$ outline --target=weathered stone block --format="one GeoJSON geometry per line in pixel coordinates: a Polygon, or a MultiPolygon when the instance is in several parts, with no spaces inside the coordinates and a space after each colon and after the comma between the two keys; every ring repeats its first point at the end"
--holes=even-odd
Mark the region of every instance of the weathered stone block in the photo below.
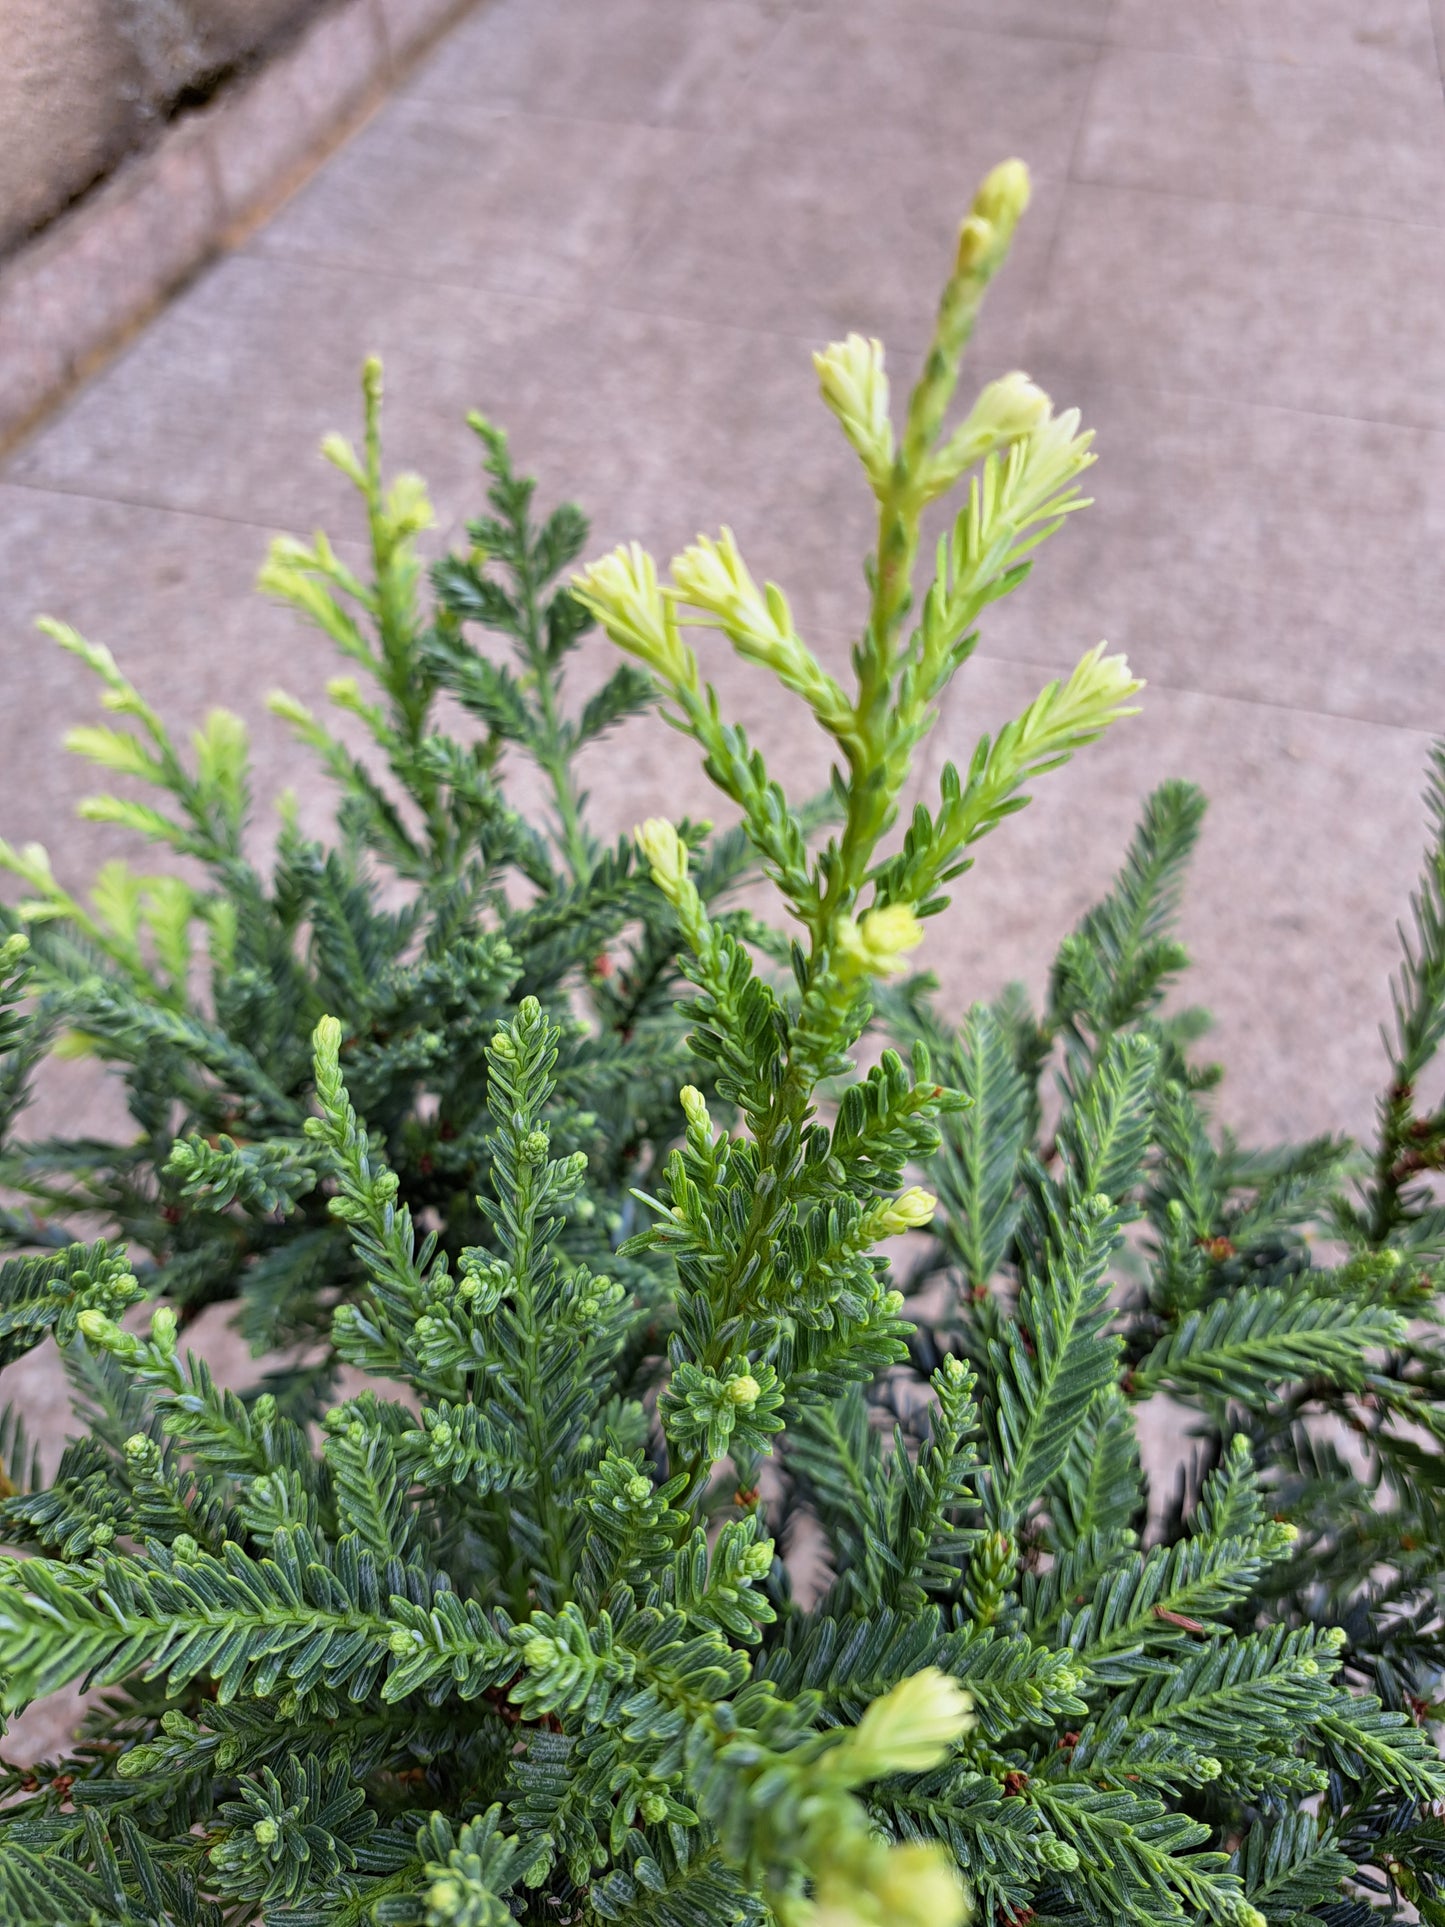
{"type": "Polygon", "coordinates": [[[111,166],[135,136],[144,114],[144,84],[139,62],[111,0],[7,0],[4,9],[5,58],[0,64],[0,252],[34,230],[89,186],[111,166]]]}
{"type": "Polygon", "coordinates": [[[268,67],[263,83],[239,89],[234,97],[218,103],[211,120],[212,151],[227,217],[240,219],[283,184],[287,175],[314,151],[320,132],[332,127],[381,82],[385,67],[378,15],[366,0],[354,0],[318,20],[296,47],[282,51],[268,67]]]}
{"type": "Polygon", "coordinates": [[[187,89],[207,84],[298,29],[321,8],[325,0],[120,0],[128,31],[148,75],[155,99],[166,103],[184,95],[187,89]]]}
{"type": "Polygon", "coordinates": [[[221,220],[214,174],[200,129],[181,129],[158,149],[129,162],[61,232],[45,237],[14,264],[0,283],[0,429],[23,421],[77,372],[93,354],[112,342],[203,261],[216,243],[221,220]]]}

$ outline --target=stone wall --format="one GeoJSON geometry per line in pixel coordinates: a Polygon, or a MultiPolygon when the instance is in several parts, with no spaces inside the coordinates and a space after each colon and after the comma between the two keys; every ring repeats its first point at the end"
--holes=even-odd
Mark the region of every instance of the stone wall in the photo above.
{"type": "Polygon", "coordinates": [[[112,170],[125,156],[151,143],[177,110],[205,99],[229,78],[255,64],[320,9],[325,0],[4,0],[5,56],[0,65],[0,254],[16,247],[112,170]]]}

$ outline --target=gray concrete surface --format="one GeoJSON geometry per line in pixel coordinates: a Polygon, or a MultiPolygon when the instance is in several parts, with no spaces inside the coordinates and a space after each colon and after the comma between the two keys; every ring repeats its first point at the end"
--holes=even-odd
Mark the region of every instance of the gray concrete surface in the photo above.
{"type": "MultiPolygon", "coordinates": [[[[9,698],[0,723],[0,834],[45,840],[68,877],[120,846],[69,815],[89,782],[55,747],[63,727],[92,707],[85,675],[28,629],[43,608],[106,642],[178,722],[222,701],[254,721],[262,791],[301,780],[316,821],[325,801],[262,706],[275,682],[317,699],[333,664],[323,644],[246,592],[272,530],[357,531],[346,489],[313,455],[322,432],[357,427],[356,372],[368,350],[387,359],[389,459],[429,476],[447,537],[481,501],[465,410],[479,406],[511,429],[518,458],[592,514],[597,548],[635,536],[663,555],[726,518],[756,570],[782,582],[815,646],[840,665],[860,612],[869,502],[848,450],[815,396],[810,351],[850,327],[887,338],[897,385],[917,365],[956,222],[980,173],[1011,152],[1033,165],[1036,202],[977,339],[972,382],[1021,365],[1098,429],[1095,505],[1052,544],[1025,592],[995,614],[934,735],[923,783],[1103,636],[1149,679],[1143,713],[1040,787],[1035,805],[988,842],[927,955],[960,1004],[1020,975],[1038,988],[1054,943],[1111,875],[1146,788],[1171,773],[1198,779],[1214,799],[1185,922],[1229,1074],[1222,1112],[1253,1135],[1369,1128],[1395,943],[1424,832],[1418,798],[1430,735],[1445,725],[1445,655],[1437,641],[1445,515],[1445,104],[1430,0],[813,0],[490,0],[449,36],[402,90],[267,226],[200,280],[0,470],[0,630],[9,698]]],[[[593,766],[595,806],[613,827],[708,801],[675,736],[647,724],[593,766]]],[[[725,699],[804,789],[823,772],[822,748],[754,670],[720,661],[725,699]]]]}

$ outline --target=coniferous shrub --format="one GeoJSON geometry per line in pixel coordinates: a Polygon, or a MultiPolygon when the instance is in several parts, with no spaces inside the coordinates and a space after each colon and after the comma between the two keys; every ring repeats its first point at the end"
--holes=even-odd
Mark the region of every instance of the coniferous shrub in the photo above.
{"type": "MultiPolygon", "coordinates": [[[[587,1152],[587,1181],[567,1224],[568,1253],[600,1264],[633,1214],[628,1185],[648,1175],[658,1134],[671,1135],[679,1087],[696,1074],[677,1013],[676,918],[638,870],[630,841],[604,848],[587,826],[577,753],[651,700],[646,677],[624,663],[571,719],[563,711],[565,665],[591,620],[558,576],[582,553],[587,523],[569,503],[536,519],[533,481],[515,474],[504,434],[477,416],[491,512],[469,526],[470,547],[433,567],[434,607],[426,609],[416,539],[433,515],[417,477],[382,480],[379,366],[366,368],[363,454],[333,436],[323,452],[353,483],[364,507],[372,573],[361,580],[324,537],[274,542],[260,585],[307,617],[347,661],[328,694],[370,751],[366,756],[284,692],[269,702],[337,786],[337,836],[330,848],[303,834],[287,796],[269,877],[249,844],[252,798],[245,729],[233,714],[212,711],[186,752],[106,650],[56,622],[41,625],[97,673],[104,706],[125,725],[71,729],[67,746],[132,785],[81,804],[83,817],[128,828],[190,870],[138,876],[123,860],[104,865],[86,901],[66,890],[38,845],[0,855],[30,893],[0,919],[28,939],[36,1028],[121,1075],[135,1134],[109,1143],[89,1135],[10,1143],[0,1155],[0,1182],[20,1206],[0,1220],[0,1238],[33,1246],[38,1209],[50,1243],[69,1244],[73,1222],[100,1221],[126,1242],[139,1276],[187,1322],[208,1304],[239,1297],[241,1328],[256,1350],[291,1354],[271,1372],[271,1390],[294,1416],[311,1416],[334,1382],[331,1310],[361,1290],[366,1272],[328,1206],[325,1157],[303,1134],[312,1092],[311,1034],[321,1014],[339,1015],[348,1084],[411,1201],[451,1257],[489,1234],[474,1201],[488,1141],[486,1044],[525,994],[545,997],[564,1028],[552,1127],[560,1145],[587,1152]],[[503,789],[521,760],[535,771],[530,814],[503,789]],[[515,667],[473,646],[477,630],[506,639],[515,667]],[[469,741],[449,728],[446,702],[482,727],[469,741]]],[[[747,849],[736,833],[710,845],[698,881],[710,901],[737,879],[747,849]]],[[[640,1272],[621,1261],[631,1287],[646,1289],[640,1272]]]]}
{"type": "MultiPolygon", "coordinates": [[[[1291,1693],[1288,1640],[1303,1630],[1341,1643],[1340,1681],[1385,1709],[1394,1726],[1438,1729],[1445,1530],[1439,1499],[1445,1405],[1438,1268],[1445,1251],[1445,1215],[1427,1180],[1445,1161],[1445,1110],[1421,1102],[1420,1086],[1445,1038],[1445,743],[1433,757],[1427,799],[1433,834],[1396,989],[1377,1145],[1368,1156],[1334,1135],[1261,1150],[1211,1127],[1206,1101],[1221,1072],[1190,1057],[1208,1023],[1196,1008],[1160,1008],[1188,960],[1173,927],[1186,867],[1204,816],[1204,797],[1188,783],[1167,783],[1151,797],[1113,889],[1059,948],[1042,1014],[1016,988],[949,1026],[921,977],[891,994],[893,1023],[927,1039],[940,1075],[972,1101],[948,1118],[929,1174],[939,1193],[935,1247],[912,1286],[946,1284],[942,1313],[910,1342],[916,1371],[956,1351],[977,1369],[1000,1436],[1032,1398],[1042,1362],[1061,1358],[1057,1300],[1038,1291],[1039,1229],[1099,1094],[1126,1089],[1133,1140],[1120,1148],[1130,1210],[1144,1235],[1107,1297],[1080,1304],[1065,1334],[1077,1358],[1091,1332],[1101,1390],[1070,1438],[1066,1464],[1041,1513],[1005,1521],[1023,1571],[1021,1603],[1031,1623],[1093,1643],[1116,1606],[1119,1573],[1138,1573],[1155,1614],[1174,1630],[1173,1666],[1139,1688],[1136,1707],[1196,1737],[1218,1717],[1248,1728],[1291,1693]],[[1254,1653],[1231,1678],[1237,1655],[1200,1652],[1207,1629],[1184,1595],[1168,1595],[1170,1568],[1218,1482],[1235,1466],[1252,1468],[1264,1508],[1291,1531],[1288,1556],[1263,1564],[1223,1616],[1254,1653]],[[1170,1402],[1169,1434],[1186,1444],[1150,1519],[1133,1414],[1163,1394],[1170,1402]],[[1051,1078],[1063,1116],[1047,1124],[1051,1078]]],[[[1254,1789],[1224,1773],[1195,1810],[1222,1835],[1275,1867],[1250,1894],[1268,1917],[1364,1926],[1380,1918],[1444,1919],[1445,1836],[1435,1803],[1355,1774],[1366,1753],[1327,1722],[1329,1779],[1318,1821],[1274,1811],[1268,1771],[1254,1789]],[[1332,1855],[1358,1893],[1351,1904],[1330,1904],[1332,1855]]],[[[1127,1734],[1086,1726],[1081,1739],[1113,1750],[1127,1734]]]]}
{"type": "MultiPolygon", "coordinates": [[[[982,837],[1027,800],[1027,787],[1126,713],[1138,683],[1099,649],[978,749],[886,847],[916,752],[990,602],[1022,585],[1037,547],[1082,501],[1089,437],[1019,375],[989,384],[956,430],[944,428],[969,330],[1028,196],[1016,162],[988,177],[962,230],[931,350],[895,436],[880,345],[852,337],[817,357],[824,398],[860,456],[880,513],[851,690],[807,651],[780,590],[755,585],[729,533],[687,549],[665,581],[635,546],[592,564],[570,599],[639,662],[742,820],[743,838],[702,861],[686,828],[655,819],[638,831],[651,900],[616,852],[606,933],[642,926],[678,1108],[617,1148],[607,1109],[616,1036],[572,1012],[602,913],[567,865],[568,809],[539,891],[558,949],[435,1009],[446,1048],[408,1060],[400,1123],[376,1124],[393,1026],[365,1036],[331,952],[322,886],[286,922],[233,851],[195,915],[220,936],[217,1010],[249,916],[293,959],[254,988],[252,1026],[310,1027],[315,1090],[296,1069],[274,1120],[167,976],[120,992],[108,943],[36,868],[42,916],[0,953],[0,1103],[11,1108],[39,1044],[19,1005],[104,1042],[152,1107],[152,1139],[119,1181],[73,1152],[59,1205],[94,1212],[173,1180],[254,1268],[307,1232],[340,1245],[327,1294],[274,1292],[277,1332],[316,1337],[371,1381],[306,1427],[312,1397],[224,1391],[178,1342],[186,1304],[249,1289],[239,1272],[131,1270],[107,1243],[12,1259],[0,1276],[6,1356],[53,1331],[88,1424],[48,1486],[29,1470],[11,1423],[0,1586],[0,1669],[12,1707],[82,1678],[100,1691],[74,1757],[0,1780],[0,1918],[23,1927],[338,1927],[616,1921],[639,1927],[957,1927],[962,1921],[1367,1927],[1375,1919],[1438,1919],[1445,1771],[1431,1737],[1437,1663],[1439,1366],[1433,1269],[1444,1222],[1428,1194],[1445,1124],[1417,1095],[1445,1029],[1445,834],[1431,855],[1403,977],[1379,1151],[1361,1186],[1342,1143],[1256,1152],[1211,1127],[1197,1018],[1163,1003],[1185,960],[1172,921],[1202,802],[1182,784],[1156,794],[1112,893],[1063,944],[1040,1016],[1015,993],[951,1026],[906,965],[982,837]],[[716,628],[795,696],[835,744],[834,823],[819,838],[706,685],[687,627],[716,628]],[[1196,1441],[1181,1481],[1149,1504],[1133,1414],[1160,1393],[1189,1408],[1196,1441]],[[474,1077],[443,1213],[414,1146],[461,1055],[474,1077]],[[782,943],[711,902],[747,845],[790,920],[782,943]],[[913,595],[923,511],[969,477],[925,590],[913,595]],[[928,1226],[934,1250],[901,1291],[881,1243],[928,1226]],[[638,1189],[646,1217],[620,1222],[638,1140],[672,1148],[638,1189]],[[913,1041],[860,1076],[854,1056],[879,1018],[913,1041]],[[663,1008],[671,942],[682,952],[684,1047],[663,1008]],[[250,1105],[244,1138],[209,1111],[212,1084],[250,1105]],[[132,1006],[166,1068],[115,1045],[132,1006]],[[144,1329],[123,1314],[145,1292],[161,1297],[144,1329]]],[[[395,772],[433,767],[404,722],[414,675],[476,698],[493,740],[506,705],[455,631],[459,615],[496,614],[476,557],[441,568],[434,630],[406,618],[408,677],[373,732],[395,772]]],[[[345,776],[348,880],[423,834],[371,799],[371,777],[307,719],[300,726],[345,776]]],[[[478,882],[446,916],[432,965],[533,913],[478,882]]],[[[492,850],[450,775],[445,812],[462,874],[492,850]]],[[[415,912],[386,967],[414,971],[435,926],[415,912]]],[[[393,866],[429,907],[438,897],[431,846],[393,866]]],[[[285,580],[337,576],[318,542],[285,580]]],[[[117,703],[165,754],[140,701],[116,680],[117,703]]],[[[146,948],[164,968],[166,884],[146,948]]],[[[202,750],[198,796],[226,755],[202,750]]],[[[1445,832],[1445,762],[1431,794],[1445,832]]]]}

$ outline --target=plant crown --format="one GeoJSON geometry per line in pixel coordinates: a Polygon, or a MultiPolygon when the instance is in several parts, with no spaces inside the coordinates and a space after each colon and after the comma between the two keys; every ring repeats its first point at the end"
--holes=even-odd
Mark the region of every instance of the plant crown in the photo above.
{"type": "Polygon", "coordinates": [[[184,875],[106,866],[85,902],[59,884],[41,850],[0,851],[27,887],[0,953],[0,1121],[7,1127],[0,1364],[45,1340],[60,1347],[86,1428],[45,1480],[11,1411],[1,1421],[0,1673],[11,1710],[79,1681],[96,1688],[73,1756],[0,1769],[0,1920],[23,1927],[500,1927],[511,1920],[669,1927],[962,1927],[962,1922],[1333,1927],[1445,1916],[1445,1771],[1435,1745],[1445,1384],[1434,1278],[1445,1230],[1429,1179],[1445,1159],[1445,1115],[1417,1097],[1445,1034],[1445,750],[1432,769],[1433,842],[1400,981],[1378,1152],[1366,1169],[1342,1140],[1254,1152],[1212,1125],[1199,1014],[1164,1004],[1186,960],[1174,923],[1203,800],[1184,783],[1155,793],[1112,890],[1061,946],[1041,1015],[1015,990],[951,1027],[909,960],[984,836],[1026,803],[1031,785],[1128,713],[1139,684],[1100,646],[977,749],[891,837],[924,740],[991,604],[1026,581],[1036,550],[1083,502],[1090,436],[1019,373],[993,382],[948,426],[963,349],[1029,195],[1015,161],[987,177],[963,226],[923,370],[895,426],[880,344],[853,335],[815,357],[823,397],[860,459],[879,517],[850,684],[831,675],[724,529],[659,570],[631,545],[555,587],[586,541],[575,509],[536,521],[501,432],[477,417],[493,510],[421,588],[422,486],[381,479],[378,371],[367,368],[365,450],[327,444],[366,506],[371,573],[357,575],[324,538],[275,544],[262,583],[315,621],[355,668],[330,686],[338,724],[274,700],[341,792],[335,847],[308,839],[288,804],[269,877],[249,854],[247,746],[236,719],[213,714],[186,754],[106,651],[53,624],[124,724],[72,731],[71,747],[148,790],[86,805],[185,861],[184,875]],[[588,830],[577,753],[655,693],[741,821],[730,835],[654,818],[612,849],[588,830]],[[812,714],[836,757],[827,811],[792,800],[711,688],[689,632],[715,630],[812,714]],[[120,1069],[138,1136],[23,1143],[13,1132],[33,1069],[55,1038],[120,1069]],[[259,1385],[226,1390],[181,1340],[198,1310],[226,1299],[272,1370],[259,1385]],[[1146,1480],[1134,1414],[1164,1396],[1189,1412],[1192,1444],[1173,1494],[1146,1480]],[[560,697],[564,660],[594,620],[631,658],[572,720],[560,697]],[[756,861],[784,915],[776,927],[722,901],[756,861]],[[917,591],[924,512],[957,489],[958,506],[917,591]],[[550,819],[538,830],[498,782],[514,751],[550,819]],[[900,1287],[884,1244],[911,1232],[924,1252],[900,1287]],[[857,1063],[879,1021],[912,1046],[857,1063]],[[478,626],[510,640],[516,669],[473,646],[478,626]],[[471,741],[447,733],[444,697],[482,725],[471,741]]]}

